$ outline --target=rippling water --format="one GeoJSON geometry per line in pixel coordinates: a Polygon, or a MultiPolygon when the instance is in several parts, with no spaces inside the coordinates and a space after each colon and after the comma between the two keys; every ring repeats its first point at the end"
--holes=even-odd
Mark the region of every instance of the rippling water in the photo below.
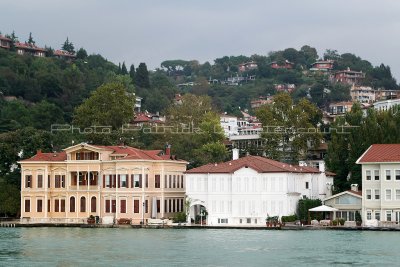
{"type": "Polygon", "coordinates": [[[366,266],[389,265],[395,266],[400,265],[400,232],[331,231],[327,230],[313,231],[289,231],[206,229],[128,229],[46,228],[0,228],[0,266],[162,266],[310,266],[343,265],[366,266]]]}

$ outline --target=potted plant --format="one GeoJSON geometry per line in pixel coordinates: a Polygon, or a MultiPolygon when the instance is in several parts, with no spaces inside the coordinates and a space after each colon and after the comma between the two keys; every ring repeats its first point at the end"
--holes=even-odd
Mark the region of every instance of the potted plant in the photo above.
{"type": "Polygon", "coordinates": [[[356,225],[359,226],[363,225],[362,224],[362,219],[360,213],[357,211],[356,210],[355,217],[356,225]]]}
{"type": "Polygon", "coordinates": [[[87,220],[87,223],[90,224],[95,224],[95,217],[92,215],[90,215],[87,220]]]}
{"type": "Polygon", "coordinates": [[[342,218],[340,219],[339,220],[340,226],[343,226],[345,222],[346,221],[342,218]]]}
{"type": "Polygon", "coordinates": [[[335,226],[339,225],[338,224],[338,219],[336,219],[332,221],[332,225],[335,226]]]}

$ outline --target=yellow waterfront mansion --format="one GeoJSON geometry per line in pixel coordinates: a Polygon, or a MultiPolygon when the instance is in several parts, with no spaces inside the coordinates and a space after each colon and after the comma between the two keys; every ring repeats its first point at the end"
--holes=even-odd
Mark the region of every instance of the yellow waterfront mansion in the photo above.
{"type": "Polygon", "coordinates": [[[172,218],[176,213],[184,210],[185,183],[183,174],[186,170],[187,162],[179,159],[170,154],[169,146],[165,151],[159,150],[143,150],[127,146],[102,146],[83,143],[66,148],[62,152],[52,153],[43,153],[39,151],[33,157],[20,161],[21,169],[21,223],[86,223],[89,217],[94,216],[100,223],[107,224],[117,223],[119,221],[128,221],[133,224],[147,223],[148,219],[172,218]]]}

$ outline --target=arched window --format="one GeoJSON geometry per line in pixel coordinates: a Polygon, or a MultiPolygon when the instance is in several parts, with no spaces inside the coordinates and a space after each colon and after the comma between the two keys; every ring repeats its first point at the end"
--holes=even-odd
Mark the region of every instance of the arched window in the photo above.
{"type": "Polygon", "coordinates": [[[86,199],[83,195],[80,199],[80,212],[86,212],[86,199]]]}
{"type": "Polygon", "coordinates": [[[75,204],[76,206],[75,201],[75,197],[72,196],[70,199],[70,212],[75,212],[75,204]]]}
{"type": "Polygon", "coordinates": [[[93,196],[91,199],[91,212],[96,212],[96,197],[93,196]]]}

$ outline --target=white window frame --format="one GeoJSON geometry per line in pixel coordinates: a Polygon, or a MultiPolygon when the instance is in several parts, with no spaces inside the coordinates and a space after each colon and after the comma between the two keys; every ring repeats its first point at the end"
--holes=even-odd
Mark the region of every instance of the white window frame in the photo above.
{"type": "Polygon", "coordinates": [[[394,173],[395,174],[395,180],[400,180],[400,170],[395,170],[394,173]],[[399,176],[399,179],[397,179],[397,176],[399,176]],[[399,174],[397,175],[397,174],[399,174]]]}
{"type": "Polygon", "coordinates": [[[379,210],[375,211],[374,212],[374,219],[380,221],[381,221],[381,211],[379,210]]]}
{"type": "Polygon", "coordinates": [[[395,193],[396,195],[396,200],[400,200],[400,189],[396,189],[395,193]]]}
{"type": "Polygon", "coordinates": [[[392,211],[390,210],[386,210],[385,215],[386,222],[387,221],[392,221],[393,217],[392,219],[392,211]],[[388,219],[388,215],[390,215],[390,219],[388,219]]]}
{"type": "Polygon", "coordinates": [[[392,174],[391,170],[385,170],[385,180],[388,181],[392,180],[392,175],[390,174],[392,174]],[[389,171],[389,175],[388,174],[389,171]],[[388,177],[389,176],[389,180],[388,177]]]}
{"type": "Polygon", "coordinates": [[[372,179],[372,174],[371,170],[366,170],[366,180],[369,181],[372,179]],[[369,180],[368,178],[369,176],[369,180]]]}
{"type": "Polygon", "coordinates": [[[390,200],[388,201],[392,200],[392,190],[390,189],[385,189],[385,200],[390,200]],[[388,191],[389,193],[389,198],[388,195],[388,191]]]}
{"type": "Polygon", "coordinates": [[[374,170],[374,181],[379,181],[380,179],[380,171],[378,170],[374,170]],[[376,175],[377,172],[378,175],[376,175]],[[375,178],[378,177],[378,179],[375,178]]]}
{"type": "Polygon", "coordinates": [[[367,220],[371,220],[372,218],[372,211],[371,210],[367,210],[366,213],[366,218],[367,220]]]}
{"type": "Polygon", "coordinates": [[[381,189],[374,189],[374,199],[376,200],[380,200],[381,199],[380,190],[381,189]]]}
{"type": "Polygon", "coordinates": [[[372,200],[372,190],[370,189],[366,189],[366,200],[372,200]]]}

